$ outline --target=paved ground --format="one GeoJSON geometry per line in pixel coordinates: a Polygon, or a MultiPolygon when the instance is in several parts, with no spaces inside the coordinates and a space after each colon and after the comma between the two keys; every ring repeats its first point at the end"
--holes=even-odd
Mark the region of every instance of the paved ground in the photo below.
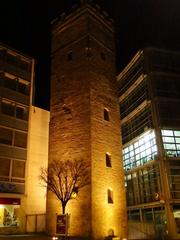
{"type": "Polygon", "coordinates": [[[52,237],[51,237],[44,235],[0,235],[0,240],[52,240],[52,237]]]}

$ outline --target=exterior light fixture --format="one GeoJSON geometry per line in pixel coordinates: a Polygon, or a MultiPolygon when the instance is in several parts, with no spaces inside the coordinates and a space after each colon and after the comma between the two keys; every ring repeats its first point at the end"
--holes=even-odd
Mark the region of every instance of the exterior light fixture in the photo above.
{"type": "Polygon", "coordinates": [[[77,197],[78,192],[78,188],[76,187],[74,187],[71,195],[71,198],[74,199],[77,197]]]}

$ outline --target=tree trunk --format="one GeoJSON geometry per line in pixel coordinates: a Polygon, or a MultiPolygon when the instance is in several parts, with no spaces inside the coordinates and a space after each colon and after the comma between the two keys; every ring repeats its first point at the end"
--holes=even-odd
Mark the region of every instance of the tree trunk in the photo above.
{"type": "Polygon", "coordinates": [[[62,213],[65,214],[66,202],[62,202],[62,213]]]}

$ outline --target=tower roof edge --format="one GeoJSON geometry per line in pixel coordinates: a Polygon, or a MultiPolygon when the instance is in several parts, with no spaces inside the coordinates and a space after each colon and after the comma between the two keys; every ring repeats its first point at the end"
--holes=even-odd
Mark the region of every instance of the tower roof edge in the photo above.
{"type": "Polygon", "coordinates": [[[72,7],[69,12],[63,12],[53,19],[51,22],[52,27],[54,27],[57,23],[59,24],[63,23],[62,24],[67,20],[71,18],[77,14],[78,13],[80,13],[86,9],[90,9],[92,11],[98,16],[102,18],[107,23],[112,27],[112,26],[114,22],[113,20],[106,11],[101,8],[100,5],[96,4],[95,4],[93,0],[80,0],[80,3],[78,4],[74,4],[72,7]]]}

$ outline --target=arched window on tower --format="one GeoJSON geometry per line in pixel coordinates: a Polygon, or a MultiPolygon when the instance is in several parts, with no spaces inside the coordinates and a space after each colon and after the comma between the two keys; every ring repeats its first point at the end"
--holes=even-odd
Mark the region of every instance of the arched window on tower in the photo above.
{"type": "Polygon", "coordinates": [[[106,108],[104,108],[104,120],[109,121],[109,110],[106,108]]]}

